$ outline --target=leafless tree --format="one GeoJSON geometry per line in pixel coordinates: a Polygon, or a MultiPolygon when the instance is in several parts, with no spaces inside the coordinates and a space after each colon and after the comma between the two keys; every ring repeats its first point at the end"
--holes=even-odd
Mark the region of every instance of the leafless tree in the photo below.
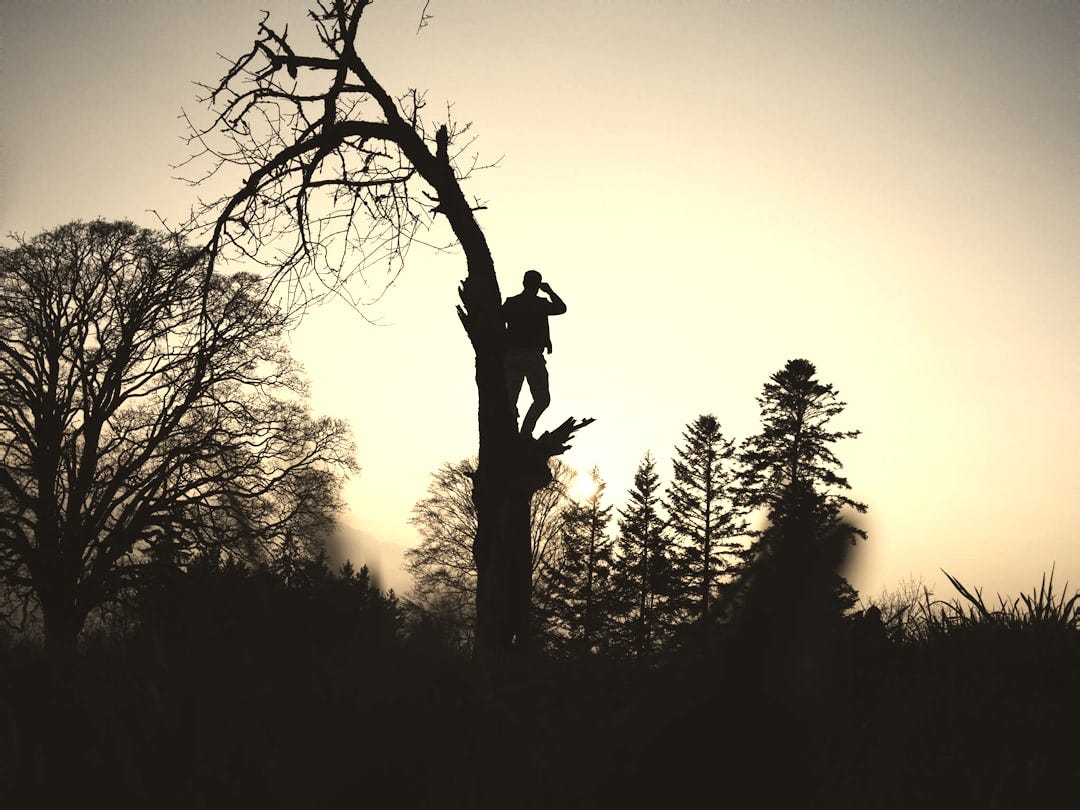
{"type": "MultiPolygon", "coordinates": [[[[473,553],[478,521],[477,509],[473,499],[473,478],[478,461],[475,457],[454,463],[447,462],[432,474],[426,496],[414,505],[410,521],[420,536],[420,544],[406,552],[406,569],[413,578],[413,585],[406,597],[406,605],[411,612],[439,624],[463,648],[471,644],[475,614],[477,568],[473,553]]],[[[531,580],[534,588],[547,586],[546,569],[558,564],[566,510],[571,504],[568,493],[576,476],[575,470],[557,459],[552,459],[552,481],[538,491],[532,499],[530,516],[531,580]]]]}
{"type": "Polygon", "coordinates": [[[181,564],[198,550],[280,563],[307,552],[304,541],[329,528],[342,472],[355,466],[352,441],[343,422],[312,418],[304,402],[305,382],[281,343],[286,315],[265,303],[265,284],[251,274],[206,277],[205,255],[170,235],[138,228],[131,223],[94,221],[59,227],[0,251],[0,553],[0,573],[9,587],[31,591],[42,608],[46,645],[58,651],[72,648],[89,612],[116,599],[155,563],[181,564]]]}
{"type": "Polygon", "coordinates": [[[387,266],[391,284],[412,241],[438,214],[445,216],[466,259],[467,275],[460,288],[457,313],[475,351],[478,400],[479,463],[472,481],[478,517],[473,551],[477,567],[477,650],[483,653],[507,650],[523,642],[529,614],[529,520],[531,495],[552,480],[546,460],[564,451],[572,434],[591,420],[568,419],[558,428],[534,440],[519,435],[505,380],[502,302],[489,245],[475,215],[480,206],[466,196],[461,184],[477,166],[464,160],[468,128],[449,120],[435,126],[424,122],[424,95],[413,89],[395,98],[379,83],[357,50],[357,32],[370,0],[317,0],[308,15],[317,39],[313,54],[299,52],[289,40],[289,29],[272,27],[264,16],[251,49],[233,60],[219,83],[205,87],[212,120],[202,126],[191,122],[195,164],[206,159],[206,169],[192,181],[212,185],[233,177],[229,192],[198,209],[193,225],[207,227],[209,262],[238,256],[262,265],[288,300],[298,308],[328,292],[344,292],[352,276],[387,266]]]}

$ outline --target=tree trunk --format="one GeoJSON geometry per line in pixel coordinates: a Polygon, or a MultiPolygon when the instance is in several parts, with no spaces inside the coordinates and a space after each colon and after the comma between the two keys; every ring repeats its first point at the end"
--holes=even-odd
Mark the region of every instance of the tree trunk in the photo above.
{"type": "MultiPolygon", "coordinates": [[[[86,618],[86,612],[80,607],[79,586],[82,559],[65,549],[65,540],[54,520],[38,518],[35,522],[34,534],[38,549],[28,560],[33,589],[37,596],[43,612],[45,648],[49,657],[57,661],[66,660],[74,654],[78,638],[86,618]]],[[[39,515],[49,514],[56,509],[56,499],[42,498],[38,506],[39,515]]]]}
{"type": "Polygon", "coordinates": [[[583,655],[589,655],[591,647],[593,585],[595,558],[595,550],[597,535],[597,502],[595,498],[591,506],[590,519],[590,530],[587,567],[586,596],[583,621],[583,655]]]}
{"type": "Polygon", "coordinates": [[[501,312],[502,303],[490,253],[485,240],[463,197],[448,205],[455,195],[443,194],[441,202],[467,255],[469,274],[461,286],[459,316],[473,346],[476,358],[476,381],[478,400],[479,464],[473,476],[473,498],[477,511],[477,531],[472,550],[477,568],[476,625],[476,655],[503,653],[526,644],[531,588],[530,507],[533,493],[551,479],[544,459],[541,472],[527,462],[529,442],[518,435],[514,413],[509,400],[504,361],[505,327],[501,312]]]}
{"type": "Polygon", "coordinates": [[[529,644],[529,625],[531,597],[531,537],[530,514],[532,496],[552,479],[545,457],[536,442],[528,437],[516,436],[498,456],[505,465],[495,474],[481,462],[474,478],[474,499],[477,505],[478,529],[473,549],[477,568],[476,638],[478,655],[525,649],[529,644]]]}
{"type": "Polygon", "coordinates": [[[76,653],[78,638],[85,622],[86,614],[77,604],[74,594],[76,586],[64,587],[53,583],[47,587],[38,587],[38,591],[44,619],[44,640],[47,657],[56,664],[64,665],[72,659],[76,653]]]}

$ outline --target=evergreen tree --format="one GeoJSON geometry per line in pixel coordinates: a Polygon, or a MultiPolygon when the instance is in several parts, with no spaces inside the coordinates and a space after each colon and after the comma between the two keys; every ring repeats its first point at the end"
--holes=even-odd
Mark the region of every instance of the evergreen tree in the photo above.
{"type": "Polygon", "coordinates": [[[606,648],[606,628],[610,609],[607,603],[612,561],[612,541],[607,532],[614,507],[602,504],[606,487],[597,467],[589,472],[594,485],[593,493],[583,502],[574,502],[564,513],[560,565],[547,567],[547,585],[540,590],[544,597],[543,609],[552,632],[552,646],[566,652],[584,654],[606,648]]]}
{"type": "Polygon", "coordinates": [[[731,556],[742,548],[730,540],[746,533],[747,527],[740,510],[733,502],[734,473],[732,464],[735,451],[734,441],[725,438],[715,416],[707,413],[688,424],[683,434],[684,444],[677,448],[673,466],[673,481],[667,492],[666,506],[672,532],[678,542],[678,562],[682,609],[696,620],[704,620],[713,604],[719,577],[728,569],[731,556]]]}
{"type": "Polygon", "coordinates": [[[857,437],[860,431],[832,431],[827,424],[845,408],[832,385],[817,381],[815,365],[804,359],[794,359],[770,377],[759,399],[763,430],[746,441],[739,456],[743,465],[740,497],[747,506],[768,509],[769,526],[745,554],[741,579],[729,593],[740,593],[738,600],[758,618],[791,626],[794,621],[805,624],[809,617],[836,614],[854,603],[855,592],[838,572],[849,547],[866,533],[841,518],[845,508],[861,513],[868,507],[845,494],[851,485],[840,473],[842,465],[830,447],[839,440],[857,437]]]}
{"type": "Polygon", "coordinates": [[[613,564],[613,596],[622,619],[616,645],[621,652],[648,659],[666,642],[672,625],[671,598],[675,591],[675,572],[666,521],[661,512],[660,483],[651,454],[646,453],[635,474],[633,486],[628,492],[629,502],[619,513],[617,551],[613,564]]]}
{"type": "Polygon", "coordinates": [[[858,437],[860,431],[832,431],[827,429],[829,422],[844,410],[846,403],[839,401],[834,387],[816,380],[816,367],[806,359],[789,360],[783,369],[773,374],[757,400],[761,409],[762,431],[745,442],[738,457],[744,465],[742,495],[747,506],[773,508],[782,501],[790,486],[798,482],[809,487],[824,497],[826,503],[837,512],[846,507],[864,513],[867,507],[843,494],[851,485],[839,472],[843,466],[830,447],[839,440],[858,437]]]}

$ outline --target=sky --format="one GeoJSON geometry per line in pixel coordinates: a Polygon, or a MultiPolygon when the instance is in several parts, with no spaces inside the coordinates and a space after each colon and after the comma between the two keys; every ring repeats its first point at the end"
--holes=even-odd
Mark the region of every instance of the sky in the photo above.
{"type": "MultiPolygon", "coordinates": [[[[807,357],[849,405],[834,427],[863,433],[836,448],[855,497],[871,506],[851,582],[868,597],[913,578],[949,596],[942,569],[990,594],[1029,591],[1053,563],[1058,584],[1080,585],[1078,294],[1080,290],[1080,5],[1069,0],[1025,2],[656,2],[431,0],[429,25],[416,31],[424,2],[382,0],[366,12],[359,51],[388,91],[427,88],[428,111],[471,123],[480,162],[499,164],[470,178],[465,190],[488,205],[478,216],[491,247],[504,296],[520,292],[522,272],[536,268],[568,304],[568,313],[552,320],[551,404],[540,430],[572,417],[595,417],[563,459],[581,470],[598,465],[618,506],[643,455],[651,450],[665,479],[684,426],[701,413],[715,413],[728,436],[739,440],[758,430],[760,388],[790,358],[807,357]]],[[[128,218],[147,226],[182,220],[196,194],[170,168],[188,155],[180,112],[201,113],[195,81],[216,82],[223,69],[217,54],[248,50],[264,7],[300,38],[305,4],[264,0],[0,0],[0,232],[31,235],[78,218],[128,218]]],[[[435,252],[417,244],[395,286],[362,314],[333,302],[310,313],[290,338],[293,355],[308,369],[315,410],[351,421],[361,470],[345,488],[349,547],[397,590],[408,588],[400,553],[418,540],[407,519],[435,467],[476,452],[475,395],[470,347],[454,313],[457,285],[466,273],[461,251],[435,252]]],[[[450,235],[441,222],[424,241],[444,242],[450,235]]]]}

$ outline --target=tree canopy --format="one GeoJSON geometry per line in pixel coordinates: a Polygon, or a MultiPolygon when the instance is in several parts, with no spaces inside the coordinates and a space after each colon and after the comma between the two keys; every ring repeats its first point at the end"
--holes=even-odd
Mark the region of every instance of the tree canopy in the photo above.
{"type": "Polygon", "coordinates": [[[798,483],[812,488],[824,496],[831,505],[864,512],[867,507],[844,494],[851,486],[839,472],[842,466],[832,447],[835,442],[857,437],[861,431],[835,431],[828,428],[828,423],[842,412],[847,404],[839,400],[834,385],[819,382],[815,365],[806,359],[792,359],[770,377],[757,401],[761,410],[762,430],[744,442],[739,457],[745,468],[743,474],[743,499],[750,507],[773,506],[780,503],[789,487],[798,483]]]}
{"type": "Polygon", "coordinates": [[[194,553],[209,552],[265,561],[306,554],[305,544],[331,525],[341,474],[355,466],[353,443],[343,422],[311,416],[304,401],[306,382],[281,342],[286,315],[266,303],[264,282],[250,274],[206,276],[205,256],[171,235],[139,228],[129,222],[73,222],[0,250],[0,504],[0,564],[7,584],[32,589],[43,610],[47,641],[71,644],[90,611],[114,598],[146,572],[148,563],[180,564],[194,553]]]}

